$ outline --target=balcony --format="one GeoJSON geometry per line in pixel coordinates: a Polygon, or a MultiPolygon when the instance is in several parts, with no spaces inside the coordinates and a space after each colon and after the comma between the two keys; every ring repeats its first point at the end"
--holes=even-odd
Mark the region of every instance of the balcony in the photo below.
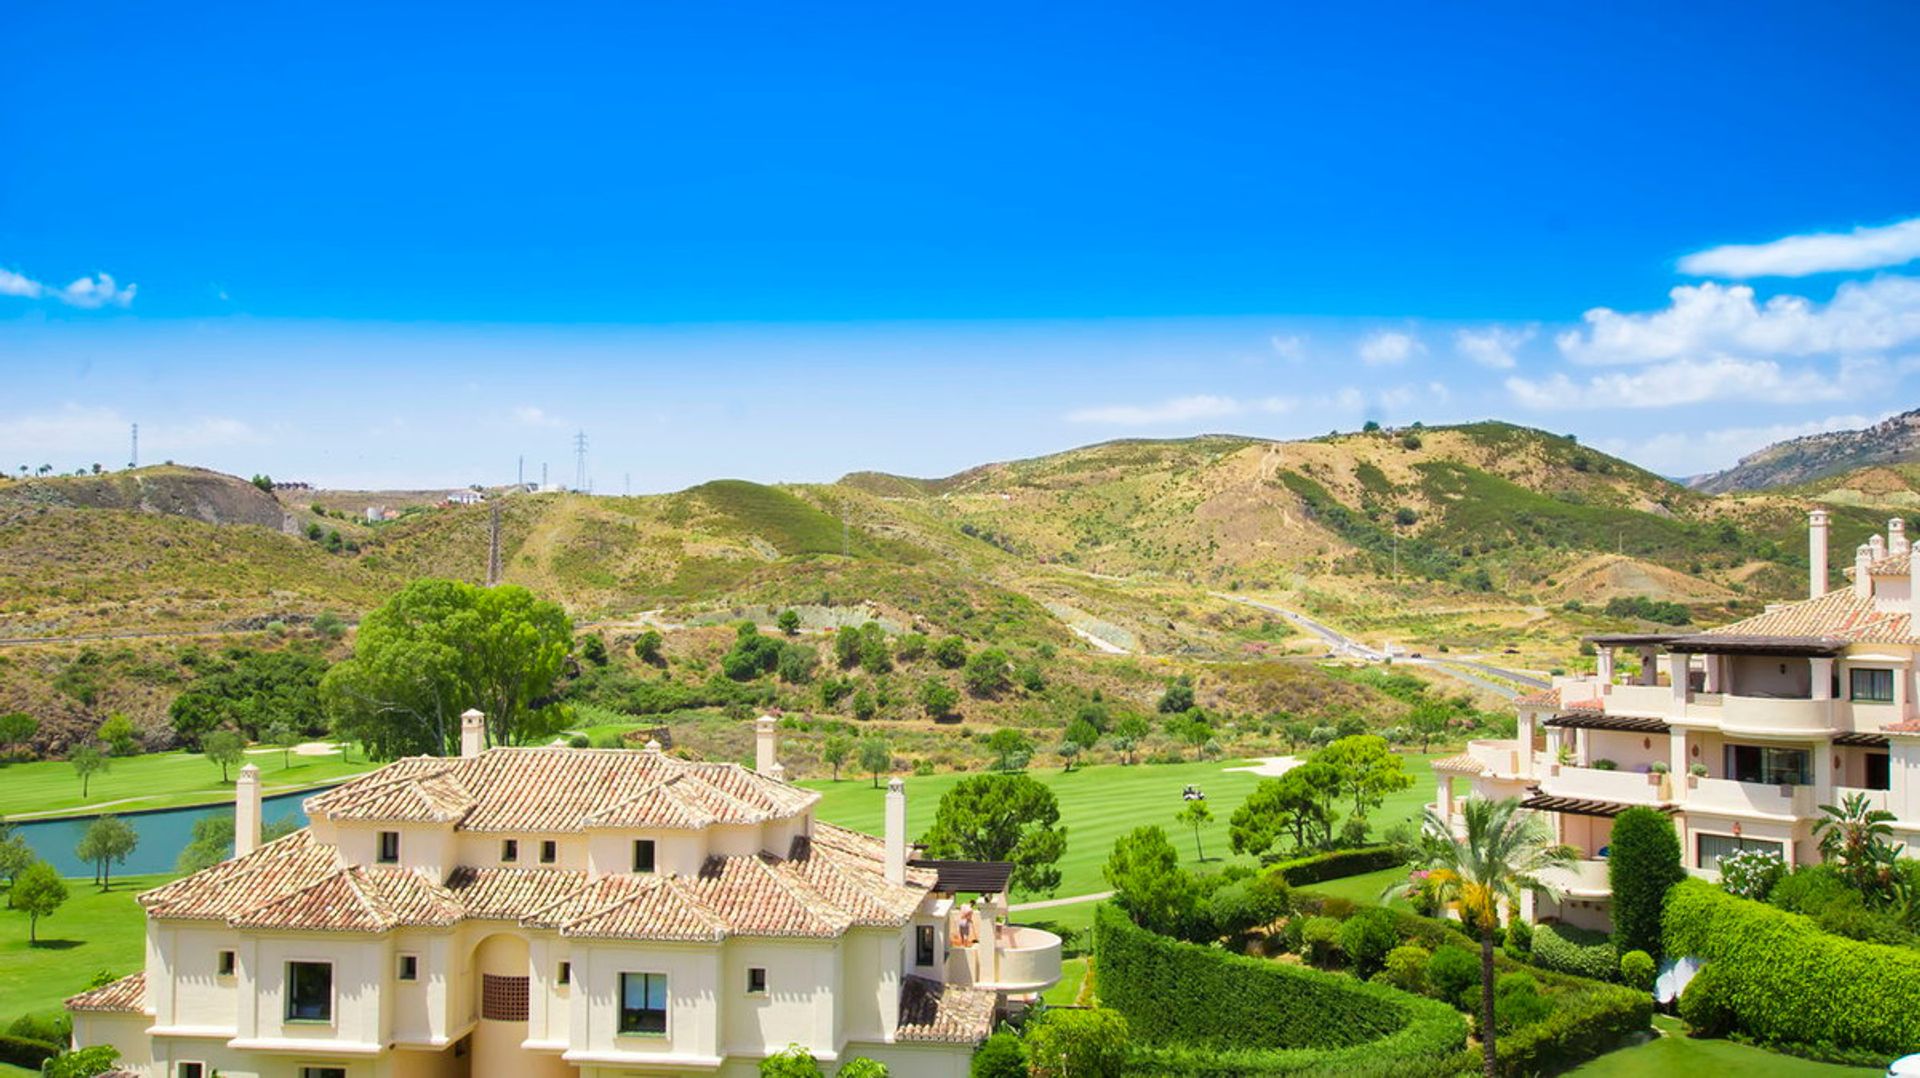
{"type": "Polygon", "coordinates": [[[1539,783],[1543,794],[1554,796],[1635,804],[1659,804],[1666,800],[1660,775],[1631,771],[1605,770],[1564,765],[1558,765],[1549,769],[1549,774],[1539,783]]]}
{"type": "Polygon", "coordinates": [[[1588,859],[1577,861],[1568,867],[1546,870],[1540,874],[1542,880],[1557,889],[1566,897],[1580,899],[1606,898],[1610,896],[1610,882],[1608,864],[1606,860],[1588,859]]]}
{"type": "Polygon", "coordinates": [[[1780,736],[1824,737],[1835,729],[1835,701],[1800,698],[1783,698],[1727,695],[1717,710],[1721,728],[1725,732],[1780,736]]]}
{"type": "Polygon", "coordinates": [[[1611,713],[1666,717],[1672,709],[1674,700],[1673,691],[1670,686],[1620,685],[1608,685],[1606,689],[1606,710],[1611,713]]]}
{"type": "Polygon", "coordinates": [[[1519,774],[1521,757],[1519,742],[1515,740],[1489,740],[1471,740],[1467,747],[1468,755],[1495,774],[1502,776],[1514,776],[1519,774]]]}
{"type": "Polygon", "coordinates": [[[1062,941],[1057,935],[1034,927],[1002,924],[995,929],[995,946],[991,961],[993,968],[983,968],[985,955],[977,944],[958,945],[949,951],[946,978],[949,983],[1003,992],[1023,993],[1040,991],[1058,982],[1062,974],[1062,941]]]}
{"type": "Polygon", "coordinates": [[[1683,804],[1689,812],[1700,812],[1792,818],[1809,817],[1817,812],[1814,787],[1808,786],[1761,784],[1703,777],[1688,779],[1683,804]]]}

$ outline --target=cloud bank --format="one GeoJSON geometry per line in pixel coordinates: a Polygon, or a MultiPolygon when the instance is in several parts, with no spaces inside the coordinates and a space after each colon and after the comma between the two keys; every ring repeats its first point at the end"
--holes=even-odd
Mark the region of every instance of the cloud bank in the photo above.
{"type": "Polygon", "coordinates": [[[1920,258],[1920,217],[1881,227],[1858,227],[1847,233],[1818,233],[1788,236],[1765,244],[1725,245],[1687,255],[1679,260],[1679,269],[1686,274],[1740,279],[1767,276],[1799,276],[1832,271],[1858,271],[1895,266],[1920,258]]]}

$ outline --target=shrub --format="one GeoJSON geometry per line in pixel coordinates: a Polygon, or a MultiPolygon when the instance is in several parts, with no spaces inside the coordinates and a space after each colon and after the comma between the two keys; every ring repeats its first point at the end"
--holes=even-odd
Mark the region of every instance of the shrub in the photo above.
{"type": "Polygon", "coordinates": [[[1523,918],[1516,916],[1509,919],[1504,940],[1504,952],[1514,960],[1523,962],[1530,961],[1533,936],[1532,925],[1523,918]]]}
{"type": "Polygon", "coordinates": [[[1274,864],[1268,871],[1285,879],[1291,886],[1300,887],[1323,881],[1384,870],[1404,863],[1406,857],[1397,847],[1384,845],[1354,849],[1342,849],[1274,864]]]}
{"type": "Polygon", "coordinates": [[[1644,951],[1632,950],[1621,956],[1619,973],[1621,982],[1631,988],[1641,991],[1651,991],[1656,979],[1657,967],[1652,957],[1644,951]]]}
{"type": "Polygon", "coordinates": [[[1425,971],[1425,978],[1430,994],[1450,1004],[1470,1009],[1475,1006],[1474,999],[1480,985],[1480,959],[1464,947],[1449,944],[1434,951],[1425,971]]]}
{"type": "Polygon", "coordinates": [[[1119,1078],[1126,1063],[1128,1040],[1127,1022],[1119,1013],[1108,1009],[1048,1010],[1028,1027],[1027,1047],[1033,1078],[1119,1078]]]}
{"type": "Polygon", "coordinates": [[[1409,993],[1424,993],[1426,986],[1426,968],[1432,953],[1417,944],[1404,944],[1393,949],[1387,954],[1383,969],[1377,978],[1393,986],[1409,993]]]}
{"type": "MultiPolygon", "coordinates": [[[[1652,808],[1636,807],[1622,812],[1615,818],[1608,864],[1614,944],[1617,951],[1642,950],[1657,958],[1661,953],[1661,913],[1667,890],[1685,877],[1679,841],[1671,818],[1652,808]]],[[[1611,977],[1618,963],[1610,957],[1604,973],[1595,974],[1576,969],[1567,971],[1603,979],[1611,977]]]]}
{"type": "Polygon", "coordinates": [[[1213,892],[1208,902],[1208,914],[1217,935],[1235,936],[1271,924],[1291,910],[1291,892],[1284,879],[1270,875],[1262,878],[1239,880],[1223,885],[1213,892]]]}
{"type": "Polygon", "coordinates": [[[1727,1000],[1728,979],[1719,965],[1709,964],[1698,971],[1680,995],[1678,1014],[1694,1033],[1704,1036],[1722,1036],[1734,1028],[1735,1016],[1727,1000]]]}
{"type": "Polygon", "coordinates": [[[974,1055],[970,1065],[969,1078],[1028,1078],[1030,1072],[1025,1046],[1018,1036],[1010,1032],[996,1032],[984,1041],[974,1055]]]}
{"type": "Polygon", "coordinates": [[[1538,982],[1529,974],[1522,972],[1512,972],[1497,976],[1495,984],[1495,1028],[1498,1033],[1507,1034],[1521,1027],[1535,1023],[1546,1017],[1553,1008],[1553,1003],[1540,993],[1538,982]]]}
{"type": "Polygon", "coordinates": [[[1380,969],[1388,953],[1400,943],[1392,914],[1383,908],[1373,908],[1359,913],[1345,921],[1340,927],[1339,945],[1358,976],[1369,977],[1380,969]]]}
{"type": "Polygon", "coordinates": [[[1670,891],[1664,925],[1668,953],[1699,958],[1724,981],[1724,1002],[1733,1026],[1762,1042],[1835,1058],[1885,1057],[1911,1051],[1920,1041],[1920,950],[1853,941],[1820,931],[1810,919],[1729,894],[1702,881],[1688,880],[1670,891]]]}
{"type": "Polygon", "coordinates": [[[1606,934],[1579,928],[1571,925],[1550,922],[1536,925],[1533,932],[1532,961],[1543,968],[1603,981],[1614,979],[1619,967],[1618,952],[1606,934]]]}
{"type": "Polygon", "coordinates": [[[1785,862],[1780,853],[1772,850],[1744,849],[1720,858],[1721,884],[1728,892],[1749,899],[1765,901],[1785,873],[1785,862]]]}
{"type": "Polygon", "coordinates": [[[36,1072],[40,1071],[45,1061],[58,1055],[63,1050],[59,1044],[10,1034],[0,1035],[0,1063],[5,1063],[36,1072]]]}
{"type": "Polygon", "coordinates": [[[1309,961],[1318,966],[1332,965],[1338,956],[1339,940],[1342,925],[1336,919],[1326,916],[1314,916],[1307,918],[1301,929],[1302,952],[1309,961]]]}
{"type": "Polygon", "coordinates": [[[1801,867],[1783,875],[1769,892],[1766,901],[1785,910],[1812,916],[1840,897],[1850,892],[1850,888],[1834,868],[1824,865],[1811,865],[1801,867]]]}
{"type": "Polygon", "coordinates": [[[763,1059],[758,1068],[759,1078],[824,1078],[822,1070],[812,1053],[798,1044],[790,1044],[787,1048],[763,1059]]]}
{"type": "Polygon", "coordinates": [[[889,1070],[884,1064],[866,1057],[854,1057],[843,1064],[836,1074],[836,1078],[888,1078],[889,1070]]]}

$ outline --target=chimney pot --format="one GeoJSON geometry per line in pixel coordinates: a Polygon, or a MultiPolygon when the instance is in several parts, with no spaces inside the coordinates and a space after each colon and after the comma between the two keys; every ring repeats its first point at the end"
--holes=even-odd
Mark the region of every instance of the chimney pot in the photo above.
{"type": "Polygon", "coordinates": [[[884,839],[885,847],[885,876],[888,883],[898,886],[906,882],[906,795],[903,781],[896,777],[889,781],[886,794],[884,839]]]}
{"type": "Polygon", "coordinates": [[[1856,595],[1863,598],[1871,597],[1873,588],[1870,568],[1875,560],[1875,550],[1871,544],[1863,544],[1856,550],[1855,573],[1853,588],[1856,595]]]}
{"type": "Polygon", "coordinates": [[[1809,512],[1809,598],[1817,598],[1827,593],[1829,576],[1828,549],[1828,532],[1829,514],[1824,510],[1816,509],[1809,512]]]}
{"type": "Polygon", "coordinates": [[[256,765],[248,762],[240,769],[236,783],[234,844],[236,857],[247,855],[259,847],[262,833],[260,772],[256,765]]]}
{"type": "Polygon", "coordinates": [[[1908,553],[1910,549],[1910,544],[1905,532],[1905,524],[1903,519],[1898,517],[1889,519],[1887,547],[1889,553],[1896,556],[1908,553]]]}
{"type": "Polygon", "coordinates": [[[763,715],[755,722],[756,742],[756,772],[765,776],[779,778],[784,772],[778,762],[778,721],[772,715],[763,715]]]}
{"type": "Polygon", "coordinates": [[[485,715],[477,709],[469,709],[461,715],[461,757],[466,758],[477,758],[483,753],[485,746],[485,715]]]}

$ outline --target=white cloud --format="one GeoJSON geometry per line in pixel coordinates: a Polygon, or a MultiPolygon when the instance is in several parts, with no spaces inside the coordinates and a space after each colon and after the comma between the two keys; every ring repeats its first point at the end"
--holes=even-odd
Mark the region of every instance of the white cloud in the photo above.
{"type": "Polygon", "coordinates": [[[1454,336],[1456,352],[1482,366],[1492,369],[1512,369],[1517,363],[1515,352],[1537,336],[1537,327],[1529,326],[1518,329],[1492,325],[1484,329],[1459,329],[1454,336]]]}
{"type": "Polygon", "coordinates": [[[1400,364],[1425,351],[1424,344],[1409,334],[1397,331],[1379,331],[1362,340],[1358,349],[1359,358],[1368,366],[1396,365],[1400,364]]]}
{"type": "Polygon", "coordinates": [[[1379,395],[1379,402],[1385,408],[1397,412],[1415,405],[1431,405],[1447,403],[1451,398],[1451,392],[1446,385],[1437,381],[1431,381],[1423,384],[1409,383],[1382,390],[1379,395]]]}
{"type": "Polygon", "coordinates": [[[1270,337],[1270,344],[1276,354],[1289,362],[1300,362],[1306,358],[1305,339],[1301,335],[1276,336],[1270,337]]]}
{"type": "Polygon", "coordinates": [[[1190,395],[1144,405],[1113,405],[1084,408],[1069,412],[1065,417],[1068,422],[1134,426],[1163,425],[1259,413],[1276,414],[1291,410],[1297,402],[1285,397],[1270,397],[1250,400],[1214,395],[1190,395]]]}
{"type": "Polygon", "coordinates": [[[1920,340],[1920,278],[1889,276],[1868,281],[1843,283],[1825,306],[1798,296],[1780,295],[1758,304],[1751,286],[1708,283],[1673,288],[1669,307],[1654,312],[1622,314],[1607,308],[1592,308],[1582,317],[1586,327],[1559,334],[1557,344],[1567,359],[1584,364],[1636,364],[1714,356],[1781,357],[1878,352],[1920,340]]]}
{"type": "MultiPolygon", "coordinates": [[[[119,466],[128,452],[131,417],[116,409],[69,404],[55,411],[0,417],[0,467],[13,468],[22,463],[36,469],[41,463],[51,463],[60,470],[97,462],[119,466]]],[[[190,452],[262,442],[261,437],[247,422],[229,417],[211,416],[179,422],[141,423],[142,460],[150,461],[178,457],[190,452]]]]}
{"type": "Polygon", "coordinates": [[[1838,430],[1858,429],[1877,423],[1887,415],[1845,414],[1802,422],[1696,431],[1663,432],[1641,440],[1610,438],[1594,440],[1596,448],[1631,460],[1658,473],[1676,476],[1694,475],[1725,468],[1758,449],[1786,439],[1838,430]]]}
{"type": "Polygon", "coordinates": [[[547,413],[539,406],[516,406],[512,411],[512,419],[516,424],[529,427],[560,428],[567,425],[564,421],[547,413]]]}
{"type": "Polygon", "coordinates": [[[138,286],[131,284],[120,288],[111,275],[104,273],[77,279],[63,288],[54,288],[15,272],[0,269],[0,295],[32,299],[53,298],[70,306],[83,309],[96,309],[107,306],[128,307],[135,296],[138,286]]]}
{"type": "Polygon", "coordinates": [[[1700,276],[1742,278],[1769,276],[1798,276],[1831,271],[1855,271],[1895,266],[1920,258],[1920,217],[1885,226],[1858,227],[1847,233],[1822,233],[1794,235],[1762,244],[1721,246],[1683,256],[1678,263],[1681,272],[1700,276]]]}
{"type": "Polygon", "coordinates": [[[1504,382],[1511,396],[1522,406],[1542,410],[1663,408],[1720,401],[1791,404],[1849,399],[1890,385],[1889,365],[1874,359],[1842,361],[1835,376],[1810,368],[1788,369],[1774,361],[1717,357],[1703,360],[1677,360],[1632,371],[1593,375],[1581,383],[1562,373],[1540,381],[1512,376],[1504,382]]]}

